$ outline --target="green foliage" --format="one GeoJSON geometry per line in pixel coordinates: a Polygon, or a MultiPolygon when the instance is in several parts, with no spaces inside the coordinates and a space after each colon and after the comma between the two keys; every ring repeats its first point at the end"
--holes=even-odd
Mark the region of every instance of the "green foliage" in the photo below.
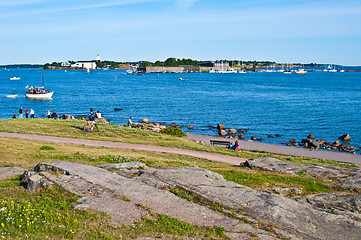
{"type": "Polygon", "coordinates": [[[45,146],[47,145],[40,147],[40,150],[53,150],[56,148],[49,146],[45,146]]]}
{"type": "MultiPolygon", "coordinates": [[[[99,216],[88,212],[73,209],[78,197],[59,188],[48,189],[34,195],[25,191],[17,197],[2,196],[0,203],[0,237],[11,239],[19,239],[25,237],[32,239],[58,238],[60,239],[84,236],[84,238],[95,238],[92,231],[93,227],[83,224],[86,222],[95,222],[99,220],[99,216]]],[[[100,234],[102,231],[101,227],[95,227],[97,231],[99,238],[104,238],[105,234],[100,234]]],[[[105,238],[108,239],[115,239],[113,238],[105,238]]]]}
{"type": "Polygon", "coordinates": [[[173,128],[175,127],[173,127],[168,127],[160,131],[161,133],[169,135],[176,137],[182,137],[187,135],[179,128],[177,127],[173,128]]]}
{"type": "Polygon", "coordinates": [[[152,214],[152,218],[150,219],[146,218],[146,219],[142,221],[136,222],[134,226],[129,229],[130,232],[136,232],[139,234],[148,234],[154,232],[162,235],[167,234],[178,236],[189,236],[193,239],[228,239],[225,235],[223,227],[203,228],[187,223],[183,222],[179,220],[163,214],[159,215],[152,214]]]}
{"type": "Polygon", "coordinates": [[[322,183],[318,181],[311,178],[304,177],[298,176],[284,175],[270,172],[260,171],[262,172],[232,171],[224,171],[214,170],[223,175],[225,179],[234,182],[253,188],[262,188],[262,185],[265,184],[270,188],[284,184],[285,186],[290,187],[303,187],[303,193],[312,194],[310,193],[328,192],[332,192],[333,189],[322,183]]]}

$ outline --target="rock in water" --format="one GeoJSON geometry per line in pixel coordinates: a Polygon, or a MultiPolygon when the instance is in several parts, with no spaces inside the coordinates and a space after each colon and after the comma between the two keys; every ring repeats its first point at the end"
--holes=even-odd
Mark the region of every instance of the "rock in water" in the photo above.
{"type": "Polygon", "coordinates": [[[351,139],[349,134],[345,134],[341,136],[338,138],[338,139],[344,142],[349,142],[351,139]]]}
{"type": "Polygon", "coordinates": [[[218,123],[217,128],[217,130],[225,130],[226,129],[225,125],[224,125],[220,123],[218,123]]]}
{"type": "Polygon", "coordinates": [[[229,129],[228,132],[229,135],[236,135],[237,131],[234,129],[229,129]]]}
{"type": "Polygon", "coordinates": [[[151,123],[149,119],[143,119],[142,118],[141,123],[147,124],[150,124],[151,123]]]}

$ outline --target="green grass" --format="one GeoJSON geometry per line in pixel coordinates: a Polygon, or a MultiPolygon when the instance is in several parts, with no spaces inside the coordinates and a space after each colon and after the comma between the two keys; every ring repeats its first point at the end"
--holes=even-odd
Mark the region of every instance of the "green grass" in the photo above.
{"type": "Polygon", "coordinates": [[[274,157],[278,159],[304,165],[311,165],[318,164],[323,165],[338,166],[348,168],[359,168],[356,164],[347,163],[327,160],[315,159],[303,157],[293,157],[265,152],[249,151],[242,151],[238,152],[219,147],[212,147],[195,143],[194,142],[160,133],[156,133],[136,128],[130,128],[122,126],[118,126],[113,124],[99,124],[100,132],[94,132],[90,134],[85,134],[82,129],[86,122],[82,120],[64,120],[42,119],[0,119],[0,131],[7,132],[25,133],[52,136],[75,138],[99,140],[131,143],[171,147],[222,154],[247,158],[251,159],[261,157],[274,157]]]}
{"type": "Polygon", "coordinates": [[[319,181],[315,179],[302,176],[296,176],[285,174],[278,173],[267,171],[248,171],[248,168],[246,171],[242,171],[239,169],[235,169],[230,171],[218,170],[213,170],[224,176],[225,179],[236,183],[250,187],[256,189],[262,189],[280,187],[303,187],[303,194],[309,194],[325,192],[332,192],[336,190],[319,181]]]}

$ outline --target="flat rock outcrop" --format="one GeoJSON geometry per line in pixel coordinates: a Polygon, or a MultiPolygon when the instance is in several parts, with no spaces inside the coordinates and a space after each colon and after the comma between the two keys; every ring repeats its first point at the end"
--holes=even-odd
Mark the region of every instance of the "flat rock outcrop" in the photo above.
{"type": "Polygon", "coordinates": [[[57,161],[38,164],[33,171],[40,172],[47,179],[56,183],[65,189],[82,196],[81,203],[77,208],[93,209],[103,211],[112,215],[115,224],[130,223],[148,214],[150,210],[159,214],[166,214],[183,221],[203,226],[223,226],[228,236],[233,239],[248,239],[252,236],[257,235],[259,239],[361,239],[361,224],[352,218],[319,210],[308,203],[304,203],[278,195],[255,190],[226,180],[219,174],[198,167],[173,167],[157,169],[140,167],[136,164],[137,168],[132,169],[132,164],[127,163],[126,168],[122,164],[104,165],[108,170],[97,167],[74,163],[57,161]],[[178,197],[167,190],[174,187],[193,192],[208,200],[222,205],[238,217],[233,218],[205,207],[178,197]],[[117,171],[133,171],[132,177],[128,178],[117,173],[117,171]],[[58,174],[50,174],[51,170],[58,174]],[[137,170],[138,174],[134,174],[137,170]]]}
{"type": "Polygon", "coordinates": [[[231,182],[227,181],[220,175],[201,168],[182,167],[184,168],[177,168],[150,169],[139,177],[149,184],[156,186],[162,186],[162,184],[167,184],[175,186],[181,186],[187,190],[194,192],[211,201],[219,203],[231,209],[239,211],[244,214],[281,227],[298,236],[303,239],[356,239],[361,237],[361,224],[344,216],[336,215],[318,210],[305,204],[301,204],[294,200],[274,194],[270,194],[259,191],[231,182]],[[351,232],[345,232],[346,229],[351,232]]]}
{"type": "Polygon", "coordinates": [[[15,176],[23,174],[26,169],[18,167],[1,167],[0,170],[0,179],[4,179],[15,176]]]}
{"type": "Polygon", "coordinates": [[[251,168],[255,168],[267,170],[272,171],[277,171],[291,174],[304,173],[316,178],[322,178],[336,180],[338,183],[337,187],[347,190],[357,191],[361,192],[361,173],[359,169],[350,169],[333,166],[319,165],[315,165],[307,166],[279,160],[274,158],[269,158],[265,157],[263,158],[251,159],[245,162],[245,165],[251,168]]]}

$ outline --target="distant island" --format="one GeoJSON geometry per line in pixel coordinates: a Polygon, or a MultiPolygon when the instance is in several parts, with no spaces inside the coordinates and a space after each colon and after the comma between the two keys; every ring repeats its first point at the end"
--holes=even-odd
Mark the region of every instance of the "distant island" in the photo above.
{"type": "MultiPolygon", "coordinates": [[[[180,59],[171,57],[163,61],[158,60],[154,62],[148,61],[126,62],[121,62],[105,60],[100,60],[99,54],[95,60],[83,61],[77,61],[57,62],[47,63],[43,65],[39,64],[24,64],[0,65],[0,68],[41,68],[47,70],[67,70],[90,69],[120,69],[143,73],[163,73],[167,72],[171,73],[188,72],[252,72],[265,71],[269,72],[276,71],[290,71],[295,69],[304,68],[308,71],[319,71],[330,68],[331,65],[333,69],[341,70],[345,70],[345,67],[340,65],[311,63],[306,64],[300,63],[280,63],[269,61],[252,61],[230,60],[225,59],[213,61],[212,60],[204,61],[189,59],[180,59]]],[[[347,71],[361,71],[361,67],[347,67],[347,71]]]]}

